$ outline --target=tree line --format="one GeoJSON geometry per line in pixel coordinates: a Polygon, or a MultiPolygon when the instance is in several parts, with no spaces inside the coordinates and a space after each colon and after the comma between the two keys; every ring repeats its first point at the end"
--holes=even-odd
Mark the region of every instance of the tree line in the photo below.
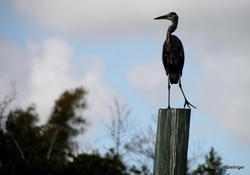
{"type": "MultiPolygon", "coordinates": [[[[62,175],[66,174],[79,175],[130,175],[137,174],[152,175],[152,164],[154,156],[154,135],[152,131],[147,134],[135,134],[125,141],[125,136],[131,129],[132,125],[128,122],[128,118],[130,111],[127,106],[121,105],[116,100],[111,111],[111,119],[109,123],[106,123],[106,130],[111,139],[113,145],[102,155],[96,151],[89,153],[82,153],[76,154],[75,152],[78,146],[79,146],[75,140],[76,136],[84,133],[89,125],[87,121],[89,116],[84,116],[84,112],[88,105],[86,98],[87,92],[84,88],[81,87],[63,92],[55,102],[48,120],[45,124],[39,124],[39,117],[33,104],[25,109],[20,108],[16,108],[9,111],[6,110],[9,105],[15,98],[16,93],[6,96],[0,105],[0,174],[5,175],[27,174],[46,175],[62,175]],[[124,160],[126,156],[130,158],[133,155],[134,164],[124,160]]],[[[212,148],[209,153],[205,156],[205,162],[193,170],[187,170],[187,174],[192,175],[225,175],[226,172],[222,165],[221,157],[212,148]]]]}

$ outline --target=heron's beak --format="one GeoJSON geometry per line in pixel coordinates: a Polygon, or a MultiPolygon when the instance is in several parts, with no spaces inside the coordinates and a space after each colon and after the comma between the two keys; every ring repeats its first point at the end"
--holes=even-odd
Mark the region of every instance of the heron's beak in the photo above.
{"type": "Polygon", "coordinates": [[[162,15],[164,16],[160,16],[153,19],[155,20],[166,19],[171,19],[169,17],[171,16],[167,15],[162,15]]]}

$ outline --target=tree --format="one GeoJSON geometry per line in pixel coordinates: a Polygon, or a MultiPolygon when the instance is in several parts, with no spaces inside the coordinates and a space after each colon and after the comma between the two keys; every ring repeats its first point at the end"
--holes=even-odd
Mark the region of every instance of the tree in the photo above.
{"type": "Polygon", "coordinates": [[[31,106],[32,107],[28,107],[26,110],[18,109],[14,110],[16,111],[10,111],[6,124],[6,129],[8,134],[17,148],[19,152],[22,159],[24,160],[28,157],[33,157],[32,152],[33,154],[36,150],[32,151],[28,148],[30,148],[37,142],[40,135],[40,131],[39,133],[40,128],[36,126],[36,125],[38,121],[38,117],[36,113],[35,112],[35,108],[31,106]],[[18,144],[22,142],[22,145],[18,144]]]}
{"type": "Polygon", "coordinates": [[[155,116],[152,116],[152,120],[151,124],[149,124],[147,128],[136,133],[131,137],[129,141],[125,146],[125,148],[130,155],[131,159],[134,161],[137,166],[137,173],[143,174],[146,175],[152,175],[153,173],[153,166],[154,160],[155,148],[156,128],[152,125],[157,125],[157,121],[155,116]]]}
{"type": "MultiPolygon", "coordinates": [[[[36,112],[35,106],[30,106],[26,109],[19,108],[12,110],[5,116],[6,120],[5,127],[0,128],[0,174],[6,175],[25,174],[34,174],[38,175],[47,174],[51,175],[58,174],[64,175],[69,174],[77,174],[87,175],[91,174],[98,175],[104,175],[109,174],[118,175],[141,174],[148,175],[152,174],[152,164],[154,156],[155,132],[154,127],[149,127],[148,132],[144,132],[132,134],[131,131],[134,127],[133,123],[128,119],[130,111],[126,105],[121,105],[116,99],[113,108],[111,108],[112,116],[111,124],[107,126],[111,138],[114,143],[114,148],[109,149],[107,153],[102,156],[96,153],[89,154],[83,153],[77,155],[73,152],[77,145],[74,141],[75,136],[86,130],[87,122],[83,115],[83,111],[87,105],[85,97],[86,91],[82,88],[65,91],[56,101],[51,114],[47,123],[38,126],[39,116],[36,112]],[[138,161],[134,165],[130,163],[124,163],[125,155],[129,160],[138,161]],[[134,153],[135,159],[131,158],[129,154],[122,153],[134,153]],[[148,164],[143,160],[148,160],[148,164]],[[129,138],[132,138],[129,143],[129,138]]],[[[222,166],[221,159],[212,148],[209,154],[205,156],[206,163],[198,165],[198,168],[191,173],[193,175],[225,175],[225,171],[222,166]]]]}
{"type": "Polygon", "coordinates": [[[198,165],[197,169],[192,172],[191,175],[226,175],[226,170],[223,166],[221,160],[222,160],[220,156],[215,152],[213,147],[212,147],[209,153],[205,157],[205,163],[201,164],[198,165]]]}
{"type": "Polygon", "coordinates": [[[17,109],[9,112],[7,116],[6,127],[6,131],[1,130],[1,146],[0,162],[1,160],[3,174],[15,174],[15,172],[27,172],[28,168],[30,168],[30,172],[33,166],[38,164],[36,163],[43,159],[42,155],[43,151],[42,146],[43,140],[41,140],[42,133],[41,131],[41,127],[37,126],[38,116],[35,112],[35,106],[31,106],[26,109],[27,110],[17,109]]]}
{"type": "Polygon", "coordinates": [[[4,131],[5,127],[4,124],[5,124],[7,116],[5,114],[7,108],[14,100],[17,94],[15,87],[14,83],[13,85],[12,83],[12,92],[4,97],[4,98],[0,103],[0,129],[3,129],[4,131]]]}
{"type": "Polygon", "coordinates": [[[123,104],[122,104],[116,99],[114,99],[114,106],[110,107],[111,119],[110,123],[105,123],[105,125],[107,130],[107,134],[112,141],[114,145],[114,153],[120,156],[121,154],[121,148],[123,148],[125,144],[127,138],[129,134],[133,128],[132,122],[129,121],[130,110],[127,105],[123,104]]]}
{"type": "Polygon", "coordinates": [[[85,129],[86,125],[86,120],[82,116],[82,110],[86,108],[86,102],[85,97],[86,91],[82,88],[77,88],[73,90],[64,92],[55,103],[55,105],[48,121],[45,125],[38,125],[39,116],[35,111],[35,107],[31,106],[24,110],[19,108],[11,111],[6,116],[6,129],[0,128],[0,150],[1,148],[0,157],[0,174],[37,174],[35,175],[44,174],[62,174],[66,167],[69,155],[72,155],[76,144],[73,140],[74,137],[85,129]]]}
{"type": "Polygon", "coordinates": [[[98,154],[99,153],[87,154],[79,154],[78,156],[74,157],[73,161],[69,163],[66,174],[83,175],[129,175],[127,172],[127,168],[125,164],[121,161],[120,157],[114,153],[114,150],[110,149],[108,153],[103,157],[98,154]]]}
{"type": "Polygon", "coordinates": [[[82,116],[82,111],[87,107],[85,98],[86,92],[83,88],[77,88],[70,91],[65,91],[55,103],[52,114],[51,114],[49,119],[45,126],[44,136],[50,139],[50,145],[47,154],[47,159],[50,159],[52,155],[53,157],[65,161],[68,155],[69,157],[76,146],[76,142],[73,141],[73,138],[85,130],[86,120],[82,116]]]}

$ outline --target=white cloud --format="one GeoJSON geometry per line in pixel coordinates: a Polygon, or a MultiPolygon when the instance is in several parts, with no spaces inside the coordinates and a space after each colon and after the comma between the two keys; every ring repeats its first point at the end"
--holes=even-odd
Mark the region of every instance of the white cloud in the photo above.
{"type": "Polygon", "coordinates": [[[89,99],[88,97],[89,110],[87,114],[87,116],[93,116],[93,117],[92,121],[96,123],[96,122],[100,122],[110,117],[109,114],[108,106],[112,104],[113,104],[113,98],[116,94],[116,90],[112,88],[108,85],[108,81],[106,76],[106,66],[105,64],[100,58],[96,57],[91,57],[91,58],[83,60],[83,69],[84,69],[88,70],[83,75],[81,78],[82,83],[89,91],[89,99]]]}
{"type": "MultiPolygon", "coordinates": [[[[168,91],[167,87],[168,81],[164,68],[161,62],[161,59],[152,59],[139,64],[134,67],[128,72],[127,77],[129,81],[137,91],[140,94],[149,98],[147,99],[152,102],[155,106],[167,107],[167,103],[168,91]]],[[[184,105],[184,101],[180,90],[179,89],[178,85],[171,85],[171,105],[172,107],[179,106],[181,106],[177,104],[181,101],[184,105]]]]}
{"type": "MultiPolygon", "coordinates": [[[[19,91],[23,91],[26,92],[28,88],[27,84],[29,80],[27,75],[30,74],[31,60],[26,50],[18,45],[12,42],[8,41],[1,41],[0,44],[0,95],[0,99],[2,99],[7,95],[11,93],[13,93],[11,88],[11,84],[14,83],[15,87],[14,88],[19,91]]],[[[18,94],[19,99],[15,99],[17,104],[22,100],[18,100],[25,97],[25,94],[18,94]]]]}
{"type": "MultiPolygon", "coordinates": [[[[109,0],[105,1],[91,0],[84,1],[80,0],[69,1],[65,0],[48,0],[40,1],[36,0],[32,2],[28,0],[13,0],[13,4],[17,11],[46,28],[48,28],[59,32],[71,34],[75,32],[85,34],[87,38],[89,33],[94,34],[100,34],[99,36],[109,32],[109,34],[120,30],[126,30],[133,26],[127,26],[128,22],[134,21],[134,24],[136,24],[137,20],[132,20],[136,18],[141,18],[145,14],[141,5],[143,2],[140,0],[136,2],[131,0],[125,1],[109,0]]],[[[153,8],[153,2],[151,2],[143,5],[149,5],[153,8]]]]}
{"type": "MultiPolygon", "coordinates": [[[[197,106],[199,111],[207,112],[218,124],[232,135],[234,139],[245,145],[250,146],[250,140],[248,123],[250,122],[250,114],[248,105],[250,97],[249,88],[250,90],[250,72],[249,68],[250,62],[247,56],[241,56],[237,53],[233,55],[209,55],[201,57],[196,64],[196,71],[199,75],[195,79],[195,81],[191,81],[193,77],[189,76],[185,76],[186,82],[192,82],[188,84],[184,82],[184,87],[188,88],[187,90],[192,89],[191,93],[187,92],[190,101],[197,106]],[[195,94],[197,98],[190,98],[194,96],[195,94]]],[[[149,98],[149,101],[151,101],[159,106],[166,103],[167,92],[166,79],[160,59],[156,60],[154,59],[137,65],[130,70],[128,74],[128,79],[139,93],[149,98]]],[[[173,91],[173,85],[171,91],[172,93],[171,102],[175,103],[176,99],[176,95],[181,96],[181,91],[173,91]]],[[[176,106],[180,106],[180,100],[176,106]]],[[[188,72],[189,75],[193,74],[188,72]]]]}
{"type": "Polygon", "coordinates": [[[167,79],[164,76],[164,70],[161,65],[161,62],[156,59],[154,60],[150,60],[141,64],[137,65],[131,69],[128,73],[127,78],[138,91],[140,93],[151,98],[149,99],[154,101],[152,102],[154,103],[159,103],[159,99],[161,99],[163,92],[163,90],[166,86],[167,79]]]}
{"type": "Polygon", "coordinates": [[[49,107],[53,106],[53,101],[66,89],[70,89],[75,87],[82,86],[88,90],[89,92],[87,99],[88,107],[86,114],[90,121],[90,123],[95,123],[99,121],[102,117],[108,117],[108,111],[106,110],[107,106],[106,105],[111,103],[110,101],[114,92],[112,88],[108,86],[106,76],[106,66],[102,59],[96,57],[84,58],[79,63],[82,67],[83,71],[82,75],[76,72],[73,62],[74,58],[73,51],[66,41],[61,39],[55,38],[46,39],[41,45],[34,47],[37,48],[33,59],[34,61],[32,68],[31,81],[31,89],[32,89],[29,102],[33,101],[38,104],[38,108],[40,112],[44,111],[48,114],[49,107]]]}
{"type": "Polygon", "coordinates": [[[43,121],[49,116],[50,110],[54,103],[54,101],[65,89],[69,89],[75,87],[76,83],[75,78],[72,71],[71,62],[73,58],[73,54],[71,49],[69,45],[63,40],[58,38],[50,38],[45,40],[40,44],[36,45],[35,43],[30,42],[29,44],[31,48],[32,62],[31,74],[26,76],[30,76],[30,89],[26,103],[28,104],[32,102],[33,103],[37,104],[37,108],[42,117],[43,121]]]}
{"type": "Polygon", "coordinates": [[[142,0],[108,0],[104,1],[92,0],[76,0],[72,1],[64,0],[32,0],[12,0],[12,3],[18,13],[47,30],[51,30],[69,36],[71,36],[94,39],[99,39],[105,37],[109,39],[112,37],[144,36],[155,36],[163,31],[163,26],[166,26],[166,22],[159,22],[153,21],[153,18],[171,11],[176,11],[180,17],[180,21],[183,31],[188,31],[189,35],[195,34],[191,38],[208,37],[222,37],[220,39],[227,39],[227,34],[236,34],[240,31],[245,34],[249,30],[250,26],[247,22],[250,11],[248,9],[250,4],[248,0],[231,1],[221,0],[201,1],[195,0],[187,1],[173,1],[159,0],[155,1],[151,0],[146,1],[142,0]]]}
{"type": "Polygon", "coordinates": [[[201,109],[208,112],[215,120],[219,122],[220,125],[234,135],[235,139],[249,146],[250,144],[250,137],[248,133],[250,132],[248,125],[250,121],[250,114],[249,110],[248,103],[250,96],[249,90],[250,88],[250,73],[249,68],[250,62],[247,57],[240,57],[237,55],[219,55],[212,57],[204,57],[201,62],[202,76],[201,74],[202,79],[200,83],[198,94],[199,98],[199,103],[202,104],[201,109]]]}
{"type": "Polygon", "coordinates": [[[79,74],[79,70],[75,70],[75,64],[77,61],[73,50],[67,42],[60,38],[48,38],[40,42],[35,42],[31,40],[28,43],[28,49],[23,49],[13,43],[7,42],[0,43],[1,62],[0,67],[1,98],[8,93],[10,88],[9,81],[11,80],[16,83],[18,94],[16,104],[22,107],[28,106],[32,103],[36,103],[37,110],[41,118],[41,122],[45,122],[47,119],[54,102],[64,90],[82,86],[89,91],[87,98],[87,102],[89,106],[85,114],[91,124],[95,124],[108,117],[108,105],[112,104],[112,98],[115,93],[115,90],[107,84],[106,65],[102,59],[96,57],[82,58],[78,63],[78,67],[82,67],[83,71],[79,74]]]}

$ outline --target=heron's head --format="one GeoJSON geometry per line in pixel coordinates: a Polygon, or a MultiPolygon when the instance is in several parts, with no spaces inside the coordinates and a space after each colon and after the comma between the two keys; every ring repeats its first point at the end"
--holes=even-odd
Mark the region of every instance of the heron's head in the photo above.
{"type": "Polygon", "coordinates": [[[178,21],[178,16],[175,12],[171,12],[166,15],[161,16],[154,18],[154,20],[158,20],[163,19],[172,20],[170,21],[174,22],[178,21]]]}

